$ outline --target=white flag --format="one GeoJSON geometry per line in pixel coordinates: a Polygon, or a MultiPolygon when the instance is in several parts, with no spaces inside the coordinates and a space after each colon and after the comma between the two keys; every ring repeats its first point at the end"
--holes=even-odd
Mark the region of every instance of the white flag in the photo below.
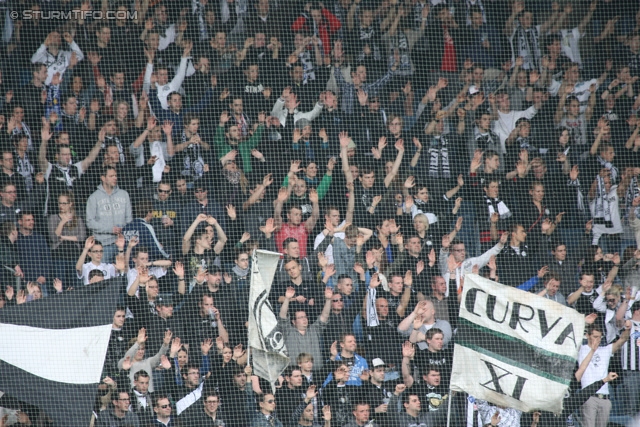
{"type": "Polygon", "coordinates": [[[284,341],[284,337],[278,326],[278,320],[269,301],[270,290],[280,257],[279,253],[261,250],[256,250],[253,254],[249,303],[249,325],[248,329],[249,345],[253,363],[253,370],[254,374],[267,380],[273,385],[279,376],[289,364],[289,358],[284,341]]]}
{"type": "Polygon", "coordinates": [[[584,316],[573,309],[545,298],[488,280],[471,273],[465,277],[465,284],[460,305],[459,322],[455,342],[451,381],[451,390],[466,392],[475,397],[502,406],[514,408],[523,411],[541,410],[561,413],[563,397],[570,383],[584,331],[584,316]]]}

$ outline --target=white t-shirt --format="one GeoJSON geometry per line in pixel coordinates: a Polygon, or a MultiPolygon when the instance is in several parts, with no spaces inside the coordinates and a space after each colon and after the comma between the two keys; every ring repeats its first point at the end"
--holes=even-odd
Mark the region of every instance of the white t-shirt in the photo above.
{"type": "Polygon", "coordinates": [[[110,279],[117,276],[115,268],[113,264],[107,264],[103,263],[96,265],[92,262],[88,262],[83,265],[82,270],[82,275],[78,274],[78,278],[83,280],[84,284],[87,285],[89,284],[89,273],[94,270],[101,270],[104,276],[104,280],[110,279]]]}
{"type": "Polygon", "coordinates": [[[495,121],[493,125],[493,131],[500,137],[501,149],[503,154],[506,154],[506,146],[505,142],[509,135],[515,128],[516,122],[521,118],[532,119],[537,112],[536,107],[532,106],[526,110],[520,111],[510,111],[509,113],[505,113],[498,111],[498,120],[495,121]]]}
{"type": "MultiPolygon", "coordinates": [[[[605,347],[599,347],[595,352],[590,362],[581,379],[581,383],[582,389],[597,381],[601,380],[607,376],[608,374],[609,361],[613,353],[613,347],[611,343],[605,347]]],[[[582,345],[579,351],[578,360],[579,365],[584,360],[591,350],[588,345],[582,345]]],[[[596,392],[599,394],[609,394],[608,382],[606,383],[596,392]]]]}

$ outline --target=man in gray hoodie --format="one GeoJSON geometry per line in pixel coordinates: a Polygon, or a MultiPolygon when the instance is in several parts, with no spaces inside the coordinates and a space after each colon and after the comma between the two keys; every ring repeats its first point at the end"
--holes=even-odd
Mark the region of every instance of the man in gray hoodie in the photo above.
{"type": "Polygon", "coordinates": [[[104,252],[103,257],[104,262],[109,263],[114,261],[117,250],[115,243],[116,237],[121,234],[124,226],[132,221],[132,209],[129,194],[117,186],[117,175],[115,167],[111,166],[107,166],[102,170],[100,178],[102,183],[98,188],[89,198],[87,202],[86,215],[87,226],[93,234],[96,240],[102,244],[104,252]]]}

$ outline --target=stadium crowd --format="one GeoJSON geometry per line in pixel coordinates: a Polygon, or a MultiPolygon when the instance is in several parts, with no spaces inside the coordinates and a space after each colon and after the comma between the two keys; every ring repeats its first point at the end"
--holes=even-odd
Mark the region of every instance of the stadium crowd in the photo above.
{"type": "MultiPolygon", "coordinates": [[[[490,427],[606,426],[611,416],[629,420],[640,412],[640,150],[640,4],[627,0],[562,1],[464,0],[225,0],[47,1],[0,1],[0,278],[0,309],[44,298],[113,277],[127,276],[117,311],[92,421],[93,426],[363,427],[441,427],[447,424],[490,427]],[[466,275],[472,272],[575,308],[588,323],[563,415],[537,411],[528,414],[448,391],[459,304],[466,275]],[[251,260],[254,248],[282,252],[269,298],[292,360],[273,390],[253,374],[246,347],[251,260]],[[52,19],[56,12],[73,10],[72,19],[52,19]]],[[[20,410],[18,424],[48,426],[45,414],[3,395],[0,405],[20,410]]]]}

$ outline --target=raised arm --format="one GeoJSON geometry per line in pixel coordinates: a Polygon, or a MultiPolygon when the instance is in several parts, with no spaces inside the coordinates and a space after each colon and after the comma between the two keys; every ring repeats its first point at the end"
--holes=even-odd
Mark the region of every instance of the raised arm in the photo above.
{"type": "Polygon", "coordinates": [[[215,228],[217,236],[217,241],[213,249],[215,254],[220,254],[223,250],[226,243],[228,239],[223,229],[215,218],[209,217],[206,222],[211,225],[215,228]]]}
{"type": "Polygon", "coordinates": [[[413,281],[412,276],[411,270],[407,270],[404,279],[404,291],[401,298],[400,302],[396,311],[400,318],[404,317],[405,312],[410,300],[413,281]]]}
{"type": "Polygon", "coordinates": [[[520,13],[524,10],[525,4],[524,6],[524,1],[515,1],[513,4],[513,8],[512,13],[509,17],[505,23],[505,26],[503,32],[508,38],[512,34],[515,27],[515,21],[520,13]]]}
{"type": "Polygon", "coordinates": [[[47,170],[49,163],[47,159],[47,149],[48,141],[52,138],[52,133],[50,129],[49,121],[43,117],[42,120],[43,125],[41,132],[41,142],[38,157],[38,161],[40,169],[43,173],[47,170]]]}
{"type": "Polygon", "coordinates": [[[354,213],[355,207],[355,201],[354,186],[352,182],[347,184],[347,185],[349,192],[347,210],[345,218],[345,223],[348,224],[352,224],[353,222],[354,213]]]}
{"type": "Polygon", "coordinates": [[[412,343],[408,341],[405,341],[402,347],[402,356],[403,354],[402,363],[402,367],[401,367],[403,383],[408,387],[411,387],[414,383],[414,379],[412,375],[411,368],[411,361],[415,354],[415,349],[412,343]]]}
{"type": "Polygon", "coordinates": [[[151,116],[149,116],[147,120],[147,126],[145,130],[140,134],[132,144],[134,148],[137,148],[141,146],[145,141],[146,140],[149,133],[156,125],[156,121],[155,117],[151,116]]]}
{"type": "Polygon", "coordinates": [[[624,344],[629,338],[630,336],[631,322],[632,321],[628,320],[625,323],[624,330],[620,336],[620,338],[613,343],[612,346],[612,351],[613,353],[617,353],[624,344]]]}
{"type": "MultiPolygon", "coordinates": [[[[590,94],[587,107],[585,111],[585,120],[588,124],[589,123],[592,117],[593,113],[596,103],[596,93],[597,87],[595,84],[591,84],[589,88],[590,94]]],[[[632,87],[632,85],[629,86],[632,87]]]]}
{"type": "Polygon", "coordinates": [[[582,285],[580,285],[580,287],[566,298],[566,301],[568,306],[572,306],[580,297],[584,289],[582,285]]]}
{"type": "Polygon", "coordinates": [[[90,249],[95,243],[95,238],[92,236],[90,236],[86,239],[85,244],[83,250],[76,264],[76,270],[79,276],[82,274],[83,268],[84,262],[85,264],[86,257],[90,249]]]}
{"type": "Polygon", "coordinates": [[[398,152],[390,173],[385,177],[384,182],[385,187],[388,188],[391,184],[393,180],[397,175],[401,165],[404,152],[404,146],[402,140],[398,140],[395,145],[395,147],[398,152]]]}
{"type": "Polygon", "coordinates": [[[292,287],[288,287],[285,292],[284,301],[282,302],[279,314],[280,319],[287,320],[288,320],[288,310],[290,301],[294,298],[295,294],[295,289],[292,287]]]}
{"type": "MultiPolygon", "coordinates": [[[[326,286],[324,293],[325,303],[322,311],[318,319],[321,323],[327,323],[329,319],[333,294],[333,290],[326,286]]],[[[286,300],[286,294],[285,296],[285,302],[286,300]]]]}
{"type": "Polygon", "coordinates": [[[282,211],[283,205],[289,197],[289,191],[286,187],[281,187],[278,192],[278,195],[275,201],[274,208],[274,226],[278,229],[281,227],[283,222],[282,217],[282,211]]]}
{"type": "Polygon", "coordinates": [[[347,148],[351,140],[349,137],[347,132],[341,132],[339,135],[339,139],[341,150],[340,156],[342,161],[342,169],[346,179],[347,183],[353,183],[353,176],[350,170],[348,157],[347,148]]]}
{"type": "Polygon", "coordinates": [[[82,171],[86,171],[91,165],[95,160],[100,152],[102,144],[105,140],[106,134],[106,130],[103,126],[99,133],[98,140],[88,155],[81,162],[82,171]]]}
{"type": "Polygon", "coordinates": [[[203,213],[199,214],[185,233],[182,240],[182,252],[185,256],[189,251],[191,247],[191,238],[196,229],[201,222],[207,220],[208,216],[203,213]]]}
{"type": "Polygon", "coordinates": [[[312,213],[305,223],[305,227],[308,232],[312,232],[314,228],[320,215],[319,202],[318,198],[318,194],[316,190],[313,189],[309,191],[309,195],[308,197],[312,204],[312,213]]]}
{"type": "Polygon", "coordinates": [[[599,345],[600,339],[593,344],[589,346],[590,350],[583,361],[580,364],[578,369],[574,374],[577,381],[581,381],[583,375],[590,363],[593,356],[599,345]]]}
{"type": "Polygon", "coordinates": [[[578,31],[579,31],[581,35],[585,33],[587,27],[592,18],[595,11],[597,7],[597,0],[595,0],[591,2],[588,12],[586,13],[581,21],[578,26],[578,31]]]}

